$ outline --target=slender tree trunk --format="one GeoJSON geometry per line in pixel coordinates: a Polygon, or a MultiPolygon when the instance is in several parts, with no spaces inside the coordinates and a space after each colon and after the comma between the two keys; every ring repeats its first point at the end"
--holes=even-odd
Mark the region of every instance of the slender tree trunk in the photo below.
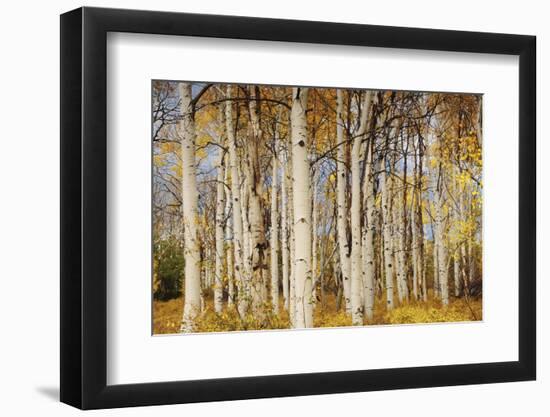
{"type": "MultiPolygon", "coordinates": [[[[247,311],[247,303],[248,305],[246,286],[247,286],[244,275],[245,270],[244,263],[244,242],[242,216],[240,181],[236,143],[233,121],[232,102],[229,100],[226,103],[226,131],[228,140],[231,177],[232,211],[233,241],[235,278],[238,285],[238,310],[241,317],[245,315],[247,311]]],[[[232,87],[227,85],[226,99],[231,99],[232,87]]]]}
{"type": "Polygon", "coordinates": [[[352,325],[363,325],[363,320],[362,305],[360,292],[362,284],[361,279],[362,273],[361,250],[361,226],[360,222],[361,214],[361,210],[360,203],[361,199],[360,178],[360,170],[359,161],[360,157],[361,137],[357,136],[354,140],[352,148],[351,159],[351,185],[351,232],[352,238],[351,261],[351,301],[352,325]]]}
{"type": "Polygon", "coordinates": [[[408,271],[407,264],[407,233],[408,229],[407,220],[408,216],[407,207],[407,189],[408,191],[407,182],[407,150],[405,148],[403,166],[403,189],[401,210],[402,208],[401,216],[398,216],[398,220],[400,232],[399,237],[399,258],[400,272],[399,270],[401,285],[401,291],[403,300],[409,301],[409,293],[407,271],[408,271]]]}
{"type": "Polygon", "coordinates": [[[347,175],[345,163],[344,121],[344,116],[343,93],[338,88],[337,93],[337,112],[336,119],[337,141],[338,145],[337,150],[337,219],[338,241],[342,274],[343,288],[346,310],[351,314],[351,301],[350,297],[351,291],[351,265],[350,250],[347,233],[348,225],[348,211],[346,199],[347,183],[347,175]]]}
{"type": "Polygon", "coordinates": [[[249,188],[249,176],[245,167],[241,170],[242,184],[240,188],[241,204],[241,213],[243,232],[243,243],[244,265],[244,270],[243,275],[244,279],[243,294],[243,299],[245,303],[245,311],[248,311],[252,300],[251,277],[252,273],[251,246],[251,238],[249,216],[250,209],[249,188]]]}
{"type": "Polygon", "coordinates": [[[440,298],[439,270],[438,249],[437,238],[438,240],[437,233],[437,228],[434,221],[432,224],[433,246],[433,286],[434,298],[440,298]]]}
{"type": "Polygon", "coordinates": [[[291,114],[292,156],[294,184],[293,191],[295,243],[295,256],[294,260],[295,270],[296,316],[296,328],[312,327],[311,309],[307,307],[310,302],[312,280],[311,273],[311,218],[309,197],[310,193],[310,171],[308,154],[306,109],[308,92],[308,88],[293,88],[292,92],[293,96],[291,114]]]}
{"type": "MultiPolygon", "coordinates": [[[[418,243],[418,250],[419,256],[417,259],[417,264],[418,276],[422,281],[422,294],[424,303],[428,301],[427,282],[426,277],[425,258],[424,233],[423,210],[422,204],[423,182],[423,151],[420,150],[419,159],[417,167],[417,178],[416,182],[417,186],[417,207],[414,209],[417,215],[417,219],[414,225],[417,229],[418,243]]],[[[419,144],[420,149],[424,145],[419,144]]]]}
{"type": "Polygon", "coordinates": [[[415,301],[419,299],[419,285],[421,278],[421,274],[419,270],[419,243],[417,223],[416,206],[416,190],[413,190],[412,198],[411,217],[411,224],[412,246],[412,256],[413,278],[413,297],[415,301]]]}
{"type": "Polygon", "coordinates": [[[443,209],[444,200],[442,182],[443,181],[442,174],[442,169],[440,165],[436,188],[435,189],[435,218],[436,234],[437,238],[436,241],[438,264],[438,272],[439,286],[441,294],[441,299],[444,306],[448,305],[449,301],[448,282],[447,249],[445,245],[444,232],[443,209]]]}
{"type": "Polygon", "coordinates": [[[477,98],[477,117],[475,125],[476,129],[476,134],[477,138],[480,148],[482,148],[483,141],[482,128],[482,100],[483,100],[481,95],[480,94],[477,98]]]}
{"type": "MultiPolygon", "coordinates": [[[[311,187],[312,215],[312,279],[315,280],[318,275],[318,213],[317,190],[317,186],[318,180],[317,169],[313,173],[313,182],[311,187]]],[[[311,301],[311,307],[314,308],[316,304],[316,283],[314,282],[312,286],[312,292],[310,297],[311,301]]]]}
{"type": "Polygon", "coordinates": [[[179,90],[181,105],[181,119],[178,124],[178,129],[182,137],[181,148],[183,172],[182,183],[182,203],[184,230],[184,254],[185,264],[184,277],[185,281],[183,318],[181,330],[185,332],[193,331],[195,318],[199,314],[201,306],[200,257],[197,229],[198,215],[198,196],[195,171],[195,134],[194,113],[192,101],[191,84],[187,83],[179,83],[179,90]]]}
{"type": "Polygon", "coordinates": [[[255,92],[249,103],[250,120],[249,139],[247,143],[248,168],[247,172],[248,176],[249,194],[249,217],[250,235],[251,243],[250,248],[251,252],[252,292],[252,299],[253,309],[255,316],[261,313],[261,307],[263,302],[266,298],[266,287],[264,277],[264,272],[267,268],[265,253],[267,246],[265,238],[264,224],[262,214],[263,213],[261,201],[263,192],[262,177],[259,156],[259,151],[261,147],[262,135],[259,120],[257,103],[256,99],[259,98],[259,89],[257,87],[250,89],[255,92]]]}
{"type": "Polygon", "coordinates": [[[271,203],[271,219],[270,244],[271,266],[271,296],[273,313],[278,314],[279,308],[279,261],[278,252],[279,238],[278,233],[279,229],[278,220],[278,176],[279,166],[277,157],[274,155],[272,162],[272,180],[271,203]]]}
{"type": "MultiPolygon", "coordinates": [[[[391,208],[393,223],[392,225],[393,229],[393,238],[392,242],[393,244],[394,260],[396,264],[396,283],[399,303],[402,304],[405,298],[405,292],[403,283],[404,269],[404,261],[402,248],[403,232],[401,218],[399,211],[400,207],[397,205],[398,201],[394,201],[391,208]]],[[[392,186],[396,183],[392,181],[392,186]]]]}
{"type": "Polygon", "coordinates": [[[352,182],[351,199],[351,224],[352,240],[351,263],[351,299],[352,321],[353,325],[363,325],[363,309],[364,307],[361,292],[364,290],[362,277],[363,275],[361,216],[361,178],[360,163],[362,143],[367,129],[368,118],[372,97],[372,91],[367,91],[364,96],[361,108],[359,131],[353,141],[351,157],[351,170],[352,182]]]}
{"type": "Polygon", "coordinates": [[[468,247],[468,249],[469,255],[468,253],[470,267],[469,270],[470,282],[471,282],[476,279],[476,265],[473,252],[473,238],[471,238],[470,243],[468,247]]]}
{"type": "Polygon", "coordinates": [[[388,310],[392,310],[394,306],[393,273],[393,267],[392,238],[391,225],[392,221],[391,217],[390,198],[390,185],[391,179],[387,171],[385,156],[382,160],[382,172],[381,176],[382,204],[383,234],[384,246],[384,263],[386,286],[386,306],[388,310]]]}
{"type": "Polygon", "coordinates": [[[374,136],[372,136],[368,144],[366,160],[366,168],[363,193],[365,211],[363,237],[363,244],[364,306],[365,318],[370,322],[373,318],[374,314],[375,292],[375,258],[376,260],[375,247],[376,223],[378,218],[375,203],[374,172],[373,159],[374,141],[374,136]]]}
{"type": "Polygon", "coordinates": [[[455,297],[459,298],[461,291],[461,286],[460,265],[458,251],[457,249],[453,257],[453,270],[454,276],[453,274],[454,284],[454,293],[455,297]]]}
{"type": "MultiPolygon", "coordinates": [[[[470,238],[467,241],[462,243],[460,248],[460,252],[462,267],[461,269],[462,273],[462,279],[464,287],[463,290],[468,291],[469,286],[471,282],[471,271],[468,267],[467,256],[466,257],[467,249],[467,243],[471,246],[472,242],[470,238]]],[[[467,210],[468,204],[467,195],[471,192],[465,189],[465,191],[460,199],[461,209],[461,216],[463,221],[465,221],[467,217],[467,210]]]]}
{"type": "Polygon", "coordinates": [[[464,291],[467,291],[468,288],[470,283],[470,279],[467,270],[466,249],[466,245],[467,244],[463,243],[460,248],[461,264],[462,265],[461,270],[464,291]]]}
{"type": "MultiPolygon", "coordinates": [[[[287,195],[288,197],[288,218],[290,245],[290,263],[289,298],[290,302],[289,315],[290,322],[292,327],[296,329],[296,312],[297,308],[296,299],[296,277],[295,254],[296,243],[294,222],[294,199],[292,155],[292,151],[289,151],[290,163],[287,162],[287,181],[289,188],[287,195]]],[[[292,148],[292,141],[289,146],[292,148]]]]}
{"type": "Polygon", "coordinates": [[[227,303],[228,307],[232,307],[235,302],[235,283],[234,260],[234,250],[232,244],[233,239],[232,226],[230,217],[232,210],[232,196],[231,189],[228,187],[229,181],[230,166],[228,153],[225,153],[225,172],[224,176],[225,190],[225,222],[226,260],[226,274],[228,289],[228,298],[227,303]]]}
{"type": "Polygon", "coordinates": [[[214,307],[216,313],[221,313],[223,306],[223,279],[224,253],[224,241],[225,235],[224,231],[225,215],[225,201],[224,178],[225,171],[224,158],[225,152],[220,149],[220,155],[218,163],[217,172],[216,203],[215,248],[215,271],[214,294],[214,307]]]}
{"type": "MultiPolygon", "coordinates": [[[[234,272],[233,249],[230,243],[228,249],[226,253],[226,270],[228,285],[228,295],[227,306],[232,307],[235,302],[235,293],[234,272]]],[[[230,239],[230,236],[226,235],[226,239],[230,239]]]]}
{"type": "Polygon", "coordinates": [[[282,168],[282,178],[283,182],[282,187],[282,205],[281,209],[282,237],[282,281],[283,292],[284,306],[287,311],[289,310],[290,295],[289,294],[289,247],[288,236],[289,232],[288,221],[288,183],[286,170],[287,161],[284,161],[282,168]]]}

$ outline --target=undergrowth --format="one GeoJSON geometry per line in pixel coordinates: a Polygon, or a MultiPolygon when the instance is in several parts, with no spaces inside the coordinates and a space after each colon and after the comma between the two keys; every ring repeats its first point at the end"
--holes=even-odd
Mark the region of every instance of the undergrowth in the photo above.
{"type": "MultiPolygon", "coordinates": [[[[482,303],[480,299],[466,301],[462,298],[452,299],[446,309],[442,306],[440,301],[430,297],[427,302],[418,302],[412,301],[396,307],[390,312],[386,312],[384,301],[385,297],[380,297],[375,304],[374,318],[365,325],[407,324],[420,323],[455,322],[482,320],[482,303]]],[[[249,314],[241,318],[234,307],[224,308],[223,312],[218,314],[214,311],[212,300],[207,298],[205,308],[196,321],[195,332],[221,332],[274,329],[286,329],[290,328],[288,312],[281,308],[281,312],[278,316],[272,313],[269,305],[264,306],[260,315],[255,316],[249,314]]],[[[183,307],[183,299],[182,297],[167,301],[153,300],[153,334],[169,334],[178,333],[180,329],[183,307]]],[[[314,311],[314,327],[336,327],[351,326],[351,317],[342,309],[337,312],[335,296],[328,296],[324,305],[319,302],[314,311]]],[[[281,298],[280,306],[284,305],[281,298]]]]}

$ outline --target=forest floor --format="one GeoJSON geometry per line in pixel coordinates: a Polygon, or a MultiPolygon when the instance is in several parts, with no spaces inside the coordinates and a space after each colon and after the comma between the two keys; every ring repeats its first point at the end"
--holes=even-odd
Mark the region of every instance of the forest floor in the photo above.
{"type": "MultiPolygon", "coordinates": [[[[390,312],[386,312],[384,298],[378,298],[375,304],[374,319],[366,325],[408,324],[419,323],[454,322],[475,321],[482,320],[482,298],[467,300],[463,298],[452,298],[448,307],[444,309],[439,301],[430,294],[427,302],[421,302],[411,301],[395,308],[390,312]]],[[[225,308],[221,314],[214,313],[213,301],[210,297],[206,302],[206,308],[197,320],[196,327],[196,332],[218,332],[271,329],[286,329],[290,328],[288,314],[283,308],[279,315],[273,315],[267,305],[263,317],[252,317],[251,315],[241,319],[234,308],[225,308]]],[[[183,297],[166,301],[153,300],[153,334],[171,334],[179,332],[183,310],[183,297]]],[[[334,327],[351,326],[351,318],[343,310],[337,311],[336,306],[336,297],[328,293],[324,305],[319,302],[314,311],[314,327],[334,327]]],[[[281,297],[280,306],[284,303],[281,297]]]]}

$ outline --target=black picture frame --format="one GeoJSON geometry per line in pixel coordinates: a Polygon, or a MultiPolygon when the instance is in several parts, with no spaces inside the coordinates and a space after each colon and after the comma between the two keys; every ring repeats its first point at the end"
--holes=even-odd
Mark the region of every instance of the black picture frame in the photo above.
{"type": "Polygon", "coordinates": [[[291,396],[533,380],[536,376],[536,131],[536,38],[531,36],[272,19],[96,8],[84,7],[61,15],[61,361],[61,401],[82,409],[89,409],[291,396]],[[519,295],[519,361],[488,363],[249,377],[107,386],[107,178],[106,41],[108,32],[120,32],[328,44],[514,55],[519,56],[519,295]]]}

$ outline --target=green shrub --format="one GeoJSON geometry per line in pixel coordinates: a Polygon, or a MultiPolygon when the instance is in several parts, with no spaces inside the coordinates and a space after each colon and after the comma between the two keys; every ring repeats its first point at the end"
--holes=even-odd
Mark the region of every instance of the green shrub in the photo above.
{"type": "Polygon", "coordinates": [[[183,252],[178,241],[174,239],[160,241],[156,246],[154,253],[154,298],[160,300],[165,301],[182,296],[184,263],[183,252]]]}

